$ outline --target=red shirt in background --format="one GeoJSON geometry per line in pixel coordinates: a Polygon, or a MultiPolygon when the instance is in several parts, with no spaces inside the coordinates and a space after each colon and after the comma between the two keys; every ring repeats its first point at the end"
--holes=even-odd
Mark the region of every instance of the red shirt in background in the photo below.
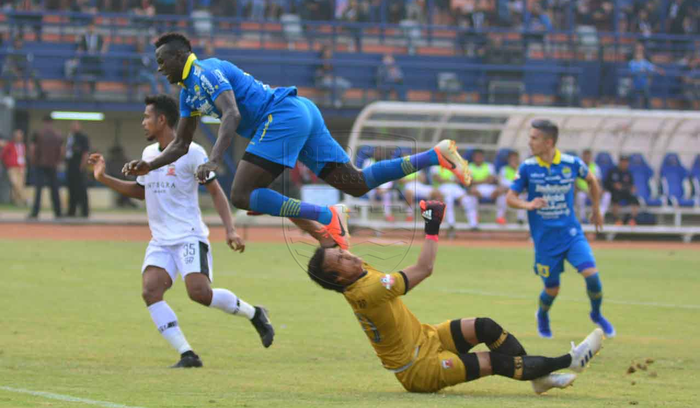
{"type": "Polygon", "coordinates": [[[4,164],[6,168],[21,167],[25,167],[26,163],[26,152],[24,143],[16,143],[12,141],[7,143],[0,154],[0,158],[4,164]]]}

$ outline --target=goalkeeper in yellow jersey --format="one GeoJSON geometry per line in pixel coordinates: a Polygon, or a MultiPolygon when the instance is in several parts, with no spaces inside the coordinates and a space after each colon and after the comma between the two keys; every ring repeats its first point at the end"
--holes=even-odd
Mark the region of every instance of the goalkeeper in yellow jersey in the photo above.
{"type": "Polygon", "coordinates": [[[385,368],[395,374],[400,383],[410,392],[434,392],[446,387],[492,375],[498,375],[524,381],[530,380],[536,393],[542,393],[552,388],[565,388],[573,383],[577,374],[553,372],[567,368],[580,373],[602,346],[603,332],[597,328],[582,342],[568,353],[554,358],[528,355],[516,337],[489,318],[465,318],[448,321],[435,325],[421,324],[400,298],[432,274],[437,253],[439,228],[443,217],[445,205],[438,201],[420,202],[421,213],[425,221],[426,237],[417,263],[395,273],[381,273],[349,251],[338,248],[318,248],[308,264],[309,277],[324,288],[342,293],[350,305],[385,368]],[[472,348],[483,342],[490,351],[471,352],[472,348]]]}

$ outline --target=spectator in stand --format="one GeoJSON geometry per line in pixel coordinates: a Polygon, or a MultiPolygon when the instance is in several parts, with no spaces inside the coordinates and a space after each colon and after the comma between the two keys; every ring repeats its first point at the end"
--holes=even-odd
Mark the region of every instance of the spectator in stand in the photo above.
{"type": "MultiPolygon", "coordinates": [[[[131,77],[137,81],[131,85],[136,85],[137,89],[140,84],[146,83],[150,85],[150,91],[153,95],[161,93],[169,94],[171,87],[166,77],[157,73],[158,68],[154,56],[154,51],[152,46],[148,45],[145,38],[139,38],[136,42],[136,47],[135,51],[139,56],[131,62],[135,72],[131,77]],[[163,91],[159,91],[159,83],[163,91]]],[[[130,97],[133,99],[143,99],[143,95],[140,95],[140,92],[132,90],[130,97]]]]}
{"type": "Polygon", "coordinates": [[[405,7],[404,0],[384,0],[388,2],[387,9],[387,15],[388,13],[387,19],[390,24],[399,24],[405,17],[405,7]]]}
{"type": "Polygon", "coordinates": [[[594,25],[598,31],[603,32],[610,32],[614,31],[614,6],[612,2],[607,0],[598,2],[593,12],[592,19],[594,25]]]}
{"type": "Polygon", "coordinates": [[[632,174],[629,170],[629,158],[626,156],[622,156],[617,167],[615,167],[608,172],[604,184],[605,189],[611,193],[612,211],[616,225],[622,225],[623,221],[620,217],[620,207],[624,205],[631,207],[631,216],[628,220],[628,224],[632,226],[636,226],[636,219],[639,208],[639,201],[635,195],[636,191],[632,174]]]}
{"type": "Polygon", "coordinates": [[[700,110],[700,56],[693,56],[690,60],[682,77],[684,99],[688,102],[688,109],[700,110]]]}
{"type": "Polygon", "coordinates": [[[89,207],[87,189],[87,180],[85,172],[90,148],[88,136],[82,132],[80,122],[74,120],[71,125],[71,131],[68,137],[65,152],[67,181],[69,190],[69,209],[66,215],[72,217],[76,216],[77,209],[80,207],[82,217],[87,218],[89,214],[89,207]]]}
{"type": "Polygon", "coordinates": [[[632,80],[632,86],[630,104],[631,108],[639,108],[650,109],[650,92],[651,80],[650,75],[655,72],[663,75],[666,72],[662,69],[657,67],[645,58],[645,49],[643,44],[639,43],[635,47],[635,51],[634,58],[628,63],[628,67],[632,80]]]}
{"type": "Polygon", "coordinates": [[[51,198],[54,214],[56,218],[61,218],[61,206],[59,194],[59,184],[57,176],[57,169],[63,155],[64,149],[64,141],[62,136],[53,128],[51,116],[45,116],[43,120],[44,126],[41,131],[35,133],[29,150],[32,165],[34,169],[35,196],[33,208],[28,218],[37,218],[41,207],[41,195],[44,185],[48,185],[51,191],[51,198]]]}
{"type": "Polygon", "coordinates": [[[0,148],[0,160],[4,165],[7,170],[9,179],[11,186],[11,197],[14,204],[21,207],[25,207],[27,203],[24,192],[25,181],[26,177],[26,151],[24,141],[24,132],[20,129],[16,129],[13,134],[13,139],[0,148]]]}
{"type": "Polygon", "coordinates": [[[548,43],[546,39],[546,35],[553,30],[550,17],[548,15],[542,8],[539,3],[534,3],[528,19],[525,24],[525,37],[526,49],[530,52],[530,46],[535,43],[541,44],[545,56],[549,54],[548,43]]]}
{"type": "MultiPolygon", "coordinates": [[[[347,8],[342,12],[341,19],[347,23],[360,23],[368,21],[368,17],[363,9],[357,0],[350,0],[347,8]]],[[[355,49],[356,52],[361,52],[362,48],[362,29],[358,27],[350,27],[348,30],[352,35],[354,39],[355,49]]]]}
{"type": "Polygon", "coordinates": [[[427,22],[426,4],[425,0],[406,0],[406,19],[410,20],[415,21],[421,24],[426,24],[427,22]]]}
{"type": "Polygon", "coordinates": [[[13,42],[6,50],[7,54],[2,69],[1,76],[4,82],[4,93],[10,96],[13,83],[18,80],[22,80],[23,82],[27,79],[32,80],[39,99],[44,99],[46,96],[37,72],[33,67],[33,63],[34,57],[32,53],[25,50],[22,37],[18,35],[13,38],[13,42]]]}
{"type": "Polygon", "coordinates": [[[378,88],[381,94],[381,99],[390,99],[392,91],[396,93],[398,99],[402,101],[406,100],[406,93],[403,84],[403,72],[392,55],[388,54],[383,56],[382,64],[378,67],[377,76],[377,80],[378,88]]]}
{"type": "Polygon", "coordinates": [[[66,76],[74,81],[74,92],[79,93],[78,81],[81,79],[76,77],[84,75],[90,84],[91,96],[94,96],[97,79],[103,74],[102,65],[102,56],[108,52],[109,42],[103,36],[97,32],[95,22],[91,21],[87,28],[86,32],[79,37],[77,43],[77,57],[66,61],[65,66],[66,76]]]}
{"type": "Polygon", "coordinates": [[[638,13],[633,25],[631,32],[638,34],[643,38],[641,41],[646,43],[653,33],[653,25],[649,15],[649,11],[643,7],[638,13]]]}
{"type": "Polygon", "coordinates": [[[327,92],[329,103],[332,98],[332,103],[337,109],[343,106],[343,97],[346,91],[351,87],[351,83],[347,79],[334,75],[334,67],[332,63],[333,53],[332,46],[324,46],[321,50],[321,65],[317,69],[315,75],[315,82],[317,87],[327,92]]]}

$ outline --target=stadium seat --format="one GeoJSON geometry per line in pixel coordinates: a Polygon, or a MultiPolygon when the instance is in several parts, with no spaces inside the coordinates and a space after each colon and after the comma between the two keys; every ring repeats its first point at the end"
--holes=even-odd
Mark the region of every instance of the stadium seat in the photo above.
{"type": "Polygon", "coordinates": [[[613,168],[616,165],[613,161],[612,157],[609,153],[605,152],[600,152],[596,155],[595,162],[600,169],[601,175],[602,180],[606,180],[605,179],[609,170],[613,168]]]}
{"type": "Polygon", "coordinates": [[[696,197],[696,200],[700,201],[700,154],[696,156],[696,157],[693,163],[690,173],[690,177],[694,192],[694,197],[696,197]]]}
{"type": "Polygon", "coordinates": [[[506,165],[507,165],[508,161],[508,155],[513,151],[510,149],[506,148],[502,148],[497,151],[494,161],[494,164],[496,172],[497,173],[499,173],[501,168],[506,165]]]}
{"type": "Polygon", "coordinates": [[[654,172],[641,154],[632,154],[630,157],[630,162],[629,169],[632,174],[638,198],[645,204],[648,206],[660,206],[664,204],[664,200],[657,198],[652,198],[652,194],[650,184],[653,180],[654,172]]]}
{"type": "Polygon", "coordinates": [[[685,193],[685,188],[684,184],[688,178],[688,171],[683,167],[677,154],[675,153],[668,153],[664,158],[661,168],[661,175],[662,187],[664,194],[673,206],[688,207],[693,207],[697,202],[693,199],[687,198],[689,195],[685,193]]]}

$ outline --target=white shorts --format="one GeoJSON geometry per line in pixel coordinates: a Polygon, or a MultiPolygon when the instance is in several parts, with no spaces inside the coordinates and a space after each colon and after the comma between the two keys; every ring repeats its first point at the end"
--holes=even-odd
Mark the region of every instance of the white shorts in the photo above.
{"type": "Polygon", "coordinates": [[[416,199],[429,199],[433,191],[433,187],[427,184],[416,182],[407,182],[405,185],[404,190],[408,190],[413,192],[416,199]]]}
{"type": "Polygon", "coordinates": [[[465,196],[466,192],[464,188],[459,185],[455,183],[446,183],[439,186],[439,192],[443,195],[445,200],[449,200],[450,199],[454,200],[458,200],[465,196]]]}
{"type": "Polygon", "coordinates": [[[160,245],[151,241],[147,248],[142,268],[142,274],[148,266],[153,266],[165,269],[174,282],[179,273],[184,281],[185,276],[191,273],[203,273],[208,276],[210,282],[213,281],[213,261],[211,247],[208,241],[197,237],[193,237],[173,245],[160,245]]]}
{"type": "Polygon", "coordinates": [[[478,191],[482,198],[485,198],[490,199],[492,195],[496,190],[499,187],[493,184],[480,184],[475,186],[476,190],[478,191]]]}

